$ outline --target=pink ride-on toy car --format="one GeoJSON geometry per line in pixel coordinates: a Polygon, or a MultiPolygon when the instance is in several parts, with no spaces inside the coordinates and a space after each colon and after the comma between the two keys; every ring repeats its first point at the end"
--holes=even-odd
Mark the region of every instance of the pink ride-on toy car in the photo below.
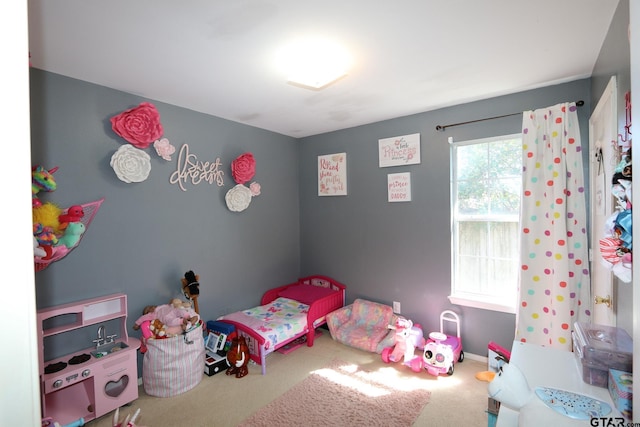
{"type": "Polygon", "coordinates": [[[443,374],[452,375],[454,372],[454,365],[456,361],[461,363],[464,359],[460,334],[460,323],[458,315],[454,312],[449,310],[444,310],[440,316],[440,332],[430,332],[429,339],[425,345],[422,359],[423,365],[429,374],[437,376],[443,374]],[[444,328],[443,321],[456,322],[457,336],[452,336],[444,334],[444,328]]]}
{"type": "Polygon", "coordinates": [[[381,354],[382,359],[385,363],[398,362],[404,359],[403,363],[413,369],[413,364],[420,362],[421,357],[415,355],[415,348],[424,349],[425,341],[420,325],[414,325],[412,321],[399,316],[395,326],[388,327],[396,330],[394,347],[388,347],[384,348],[381,354]]]}

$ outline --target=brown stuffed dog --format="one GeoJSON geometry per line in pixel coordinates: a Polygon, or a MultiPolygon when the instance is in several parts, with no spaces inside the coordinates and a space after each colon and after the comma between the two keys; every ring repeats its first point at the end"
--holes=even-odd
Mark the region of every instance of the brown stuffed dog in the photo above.
{"type": "Polygon", "coordinates": [[[230,366],[226,371],[226,375],[234,375],[238,378],[242,378],[248,374],[249,350],[245,338],[242,336],[236,336],[232,341],[231,347],[227,353],[226,357],[230,366]]]}

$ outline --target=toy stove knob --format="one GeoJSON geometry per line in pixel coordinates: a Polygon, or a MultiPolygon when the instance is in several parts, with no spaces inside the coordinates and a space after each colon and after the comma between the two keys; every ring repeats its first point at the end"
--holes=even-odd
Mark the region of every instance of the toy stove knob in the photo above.
{"type": "Polygon", "coordinates": [[[84,377],[88,377],[90,374],[91,373],[89,369],[84,369],[86,370],[83,370],[81,374],[83,378],[84,377]]]}
{"type": "Polygon", "coordinates": [[[63,382],[62,380],[57,380],[52,384],[53,388],[58,388],[62,386],[63,382]]]}

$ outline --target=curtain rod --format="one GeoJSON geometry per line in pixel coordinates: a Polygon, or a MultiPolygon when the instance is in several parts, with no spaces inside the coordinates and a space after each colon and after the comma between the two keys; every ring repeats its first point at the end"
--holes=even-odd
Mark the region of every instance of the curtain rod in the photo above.
{"type": "MultiPolygon", "coordinates": [[[[513,116],[522,114],[522,112],[517,112],[519,113],[514,113],[503,115],[486,118],[457,123],[453,124],[445,125],[437,125],[436,128],[437,131],[443,131],[449,127],[453,127],[468,124],[496,119],[513,116]]],[[[580,107],[584,105],[584,101],[580,100],[576,102],[576,106],[580,107]]]]}

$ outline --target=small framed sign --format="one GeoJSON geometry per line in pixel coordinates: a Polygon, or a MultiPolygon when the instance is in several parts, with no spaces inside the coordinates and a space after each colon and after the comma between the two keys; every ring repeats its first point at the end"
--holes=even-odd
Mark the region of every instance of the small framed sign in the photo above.
{"type": "Polygon", "coordinates": [[[347,180],[346,157],[346,153],[331,154],[318,156],[318,196],[338,196],[347,195],[347,180]]]}
{"type": "Polygon", "coordinates": [[[397,173],[395,174],[388,174],[388,202],[407,202],[411,201],[411,182],[410,173],[397,173]]]}
{"type": "Polygon", "coordinates": [[[386,167],[416,164],[421,163],[420,150],[420,133],[394,137],[391,138],[379,139],[379,167],[386,167]]]}

